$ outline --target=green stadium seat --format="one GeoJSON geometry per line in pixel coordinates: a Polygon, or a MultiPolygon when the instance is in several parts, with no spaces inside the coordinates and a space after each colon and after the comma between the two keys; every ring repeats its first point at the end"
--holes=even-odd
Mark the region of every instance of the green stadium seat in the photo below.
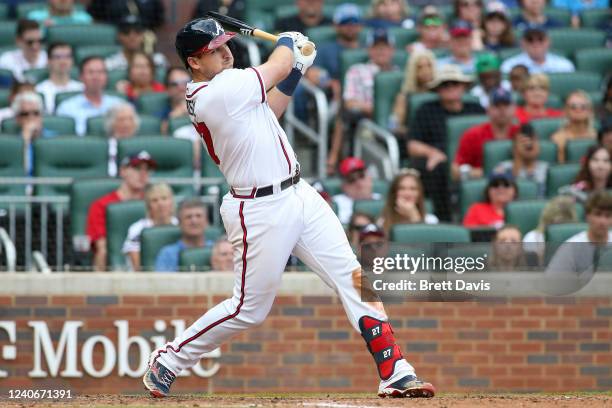
{"type": "Polygon", "coordinates": [[[307,29],[305,35],[319,47],[322,44],[329,42],[334,42],[336,39],[336,31],[334,25],[324,25],[307,29]]]}
{"type": "Polygon", "coordinates": [[[106,214],[107,244],[107,264],[111,270],[125,270],[127,263],[124,255],[122,249],[128,230],[133,223],[146,216],[145,204],[143,200],[130,200],[111,204],[107,207],[106,214]]]}
{"type": "Polygon", "coordinates": [[[184,272],[209,271],[211,270],[211,266],[212,248],[208,247],[202,248],[190,248],[182,250],[179,255],[179,271],[184,272]]]}
{"type": "MultiPolygon", "coordinates": [[[[460,187],[459,201],[460,207],[460,217],[463,218],[468,208],[474,203],[484,201],[484,190],[489,180],[482,178],[461,182],[460,187]]],[[[537,199],[537,184],[531,180],[518,179],[516,182],[518,189],[518,200],[537,199]]]]}
{"type": "Polygon", "coordinates": [[[15,47],[16,29],[16,25],[17,27],[16,21],[2,21],[2,24],[0,24],[0,46],[4,47],[7,46],[15,47]]]}
{"type": "Polygon", "coordinates": [[[368,54],[366,49],[361,48],[359,49],[351,49],[342,51],[340,58],[340,77],[342,81],[342,85],[344,86],[344,80],[347,72],[350,67],[351,66],[358,63],[365,63],[368,59],[368,54]]]}
{"type": "Polygon", "coordinates": [[[41,82],[49,77],[49,72],[47,68],[32,68],[34,69],[29,69],[24,71],[23,74],[27,81],[31,83],[37,83],[41,82]]]}
{"type": "Polygon", "coordinates": [[[571,163],[578,163],[586,154],[588,148],[596,144],[598,140],[594,139],[579,139],[568,141],[566,147],[566,162],[571,163]]]}
{"type": "MultiPolygon", "coordinates": [[[[546,104],[547,107],[557,109],[561,109],[563,106],[563,102],[560,96],[553,93],[549,93],[549,95],[546,104]]],[[[523,96],[519,94],[518,94],[516,95],[515,96],[517,105],[524,106],[525,102],[523,96]]]]}
{"type": "MultiPolygon", "coordinates": [[[[161,121],[158,117],[147,115],[140,115],[140,126],[137,132],[137,135],[159,135],[161,132],[160,128],[161,126],[161,121]]],[[[101,116],[89,118],[87,121],[87,135],[93,136],[106,137],[106,132],[104,122],[105,118],[101,116]]]]}
{"type": "Polygon", "coordinates": [[[551,47],[556,50],[560,50],[572,56],[576,50],[601,47],[604,47],[606,35],[604,31],[589,29],[582,29],[578,30],[571,28],[562,28],[558,29],[552,29],[547,32],[551,41],[551,47]]]}
{"type": "Polygon", "coordinates": [[[114,44],[107,44],[103,45],[82,45],[76,48],[75,53],[75,62],[78,64],[86,58],[93,56],[99,56],[105,58],[115,54],[121,50],[121,46],[114,44]]]}
{"type": "Polygon", "coordinates": [[[461,226],[446,224],[438,224],[434,225],[426,224],[400,224],[392,227],[391,232],[391,242],[407,244],[438,243],[470,243],[470,235],[469,230],[461,226]]]}
{"type": "Polygon", "coordinates": [[[579,89],[583,90],[587,92],[596,91],[600,90],[601,81],[601,77],[599,74],[590,72],[573,72],[571,73],[556,73],[548,74],[550,81],[550,92],[559,95],[563,101],[566,97],[566,96],[573,91],[579,89]]]}
{"type": "Polygon", "coordinates": [[[446,248],[445,253],[439,253],[439,256],[447,256],[453,258],[469,257],[475,259],[481,257],[490,256],[491,250],[491,242],[471,242],[469,243],[458,243],[450,245],[446,248]]]}
{"type": "Polygon", "coordinates": [[[438,99],[438,94],[431,92],[427,92],[425,93],[416,93],[408,95],[408,106],[409,112],[408,117],[409,123],[413,123],[416,113],[421,106],[428,102],[434,101],[438,99]]]}
{"type": "MultiPolygon", "coordinates": [[[[57,133],[57,134],[62,136],[67,135],[76,135],[74,118],[62,116],[43,116],[43,127],[57,133]]],[[[19,134],[19,127],[15,118],[10,118],[2,121],[2,132],[12,134],[19,134]]]]}
{"type": "Polygon", "coordinates": [[[446,152],[449,162],[453,161],[461,137],[466,130],[474,126],[488,121],[488,117],[485,115],[466,115],[462,116],[458,116],[447,118],[447,135],[446,152]]]}
{"type": "Polygon", "coordinates": [[[114,69],[116,70],[111,70],[107,72],[108,79],[106,89],[109,90],[116,90],[116,85],[119,81],[128,79],[128,74],[127,69],[114,69]]]}
{"type": "Polygon", "coordinates": [[[393,27],[389,30],[395,38],[395,43],[394,47],[399,50],[405,49],[408,44],[415,42],[418,38],[418,33],[415,27],[410,29],[400,27],[393,27]]]}
{"type": "Polygon", "coordinates": [[[326,191],[332,196],[336,195],[341,193],[342,191],[341,187],[342,181],[339,177],[330,177],[323,180],[322,179],[322,183],[326,191]]]}
{"type": "Polygon", "coordinates": [[[116,44],[116,36],[117,30],[114,26],[106,24],[89,24],[85,25],[58,25],[49,27],[47,31],[47,37],[46,41],[49,43],[58,42],[64,42],[68,43],[74,47],[89,45],[112,45],[116,44]]]}
{"type": "MultiPolygon", "coordinates": [[[[221,236],[225,235],[225,230],[223,226],[218,226],[210,225],[206,227],[205,234],[204,233],[206,241],[210,241],[213,243],[218,240],[221,236]]],[[[209,207],[209,211],[210,213],[210,209],[209,207]]]]}
{"type": "MultiPolygon", "coordinates": [[[[484,172],[486,175],[490,174],[501,161],[512,159],[512,140],[500,140],[487,142],[484,147],[484,172]]],[[[540,154],[538,158],[540,160],[548,162],[550,164],[556,164],[557,158],[557,146],[553,142],[546,140],[540,140],[540,154]]]]}
{"type": "Polygon", "coordinates": [[[0,87],[0,108],[8,107],[9,101],[10,90],[8,89],[1,89],[0,87]]]}
{"type": "MultiPolygon", "coordinates": [[[[256,10],[252,11],[247,11],[246,15],[246,19],[252,26],[260,28],[265,31],[271,32],[275,32],[274,27],[275,21],[273,12],[267,12],[256,10]]],[[[247,2],[248,4],[253,2],[247,2]]]]}
{"type": "Polygon", "coordinates": [[[154,115],[154,116],[161,117],[169,105],[169,97],[167,93],[155,92],[149,92],[141,95],[137,98],[136,103],[137,109],[140,114],[154,115]]]}
{"type": "Polygon", "coordinates": [[[564,118],[545,118],[541,119],[535,119],[530,122],[532,125],[537,135],[540,140],[549,140],[552,134],[556,132],[560,128],[564,121],[564,118]]]}
{"type": "MultiPolygon", "coordinates": [[[[21,137],[17,136],[2,135],[0,138],[0,163],[0,177],[25,177],[24,166],[23,141],[21,137]]],[[[0,184],[0,208],[5,210],[9,208],[9,204],[2,200],[2,196],[21,196],[25,195],[25,186],[14,184],[0,184]]]]}
{"type": "Polygon", "coordinates": [[[374,178],[373,183],[372,191],[379,194],[384,197],[386,196],[389,189],[390,183],[389,181],[382,179],[375,179],[374,178]]]}
{"type": "Polygon", "coordinates": [[[186,116],[181,116],[183,117],[174,118],[170,118],[169,121],[168,133],[171,135],[178,129],[182,127],[187,125],[191,125],[190,117],[186,116]]]}
{"type": "Polygon", "coordinates": [[[548,201],[543,199],[541,200],[521,200],[510,202],[505,209],[505,220],[506,224],[514,225],[518,227],[523,235],[536,228],[538,224],[541,213],[548,201]]]}
{"type": "Polygon", "coordinates": [[[381,216],[382,210],[385,204],[385,200],[358,200],[354,202],[353,209],[354,212],[359,212],[367,214],[374,218],[376,220],[381,216]]]}
{"type": "Polygon", "coordinates": [[[503,61],[521,53],[522,49],[519,47],[512,47],[510,48],[505,48],[500,50],[498,54],[499,58],[503,61]]]}
{"type": "Polygon", "coordinates": [[[95,179],[78,179],[77,177],[70,187],[70,230],[72,236],[84,235],[86,231],[86,226],[87,216],[91,203],[102,196],[116,190],[119,186],[122,180],[109,178],[95,179]]]}
{"type": "Polygon", "coordinates": [[[159,251],[166,245],[171,244],[179,240],[181,235],[180,229],[178,226],[169,225],[165,226],[160,226],[144,229],[141,238],[141,269],[144,271],[154,271],[155,260],[159,251]]]}
{"type": "Polygon", "coordinates": [[[387,127],[389,117],[393,109],[394,102],[397,94],[400,91],[404,76],[403,72],[399,71],[397,72],[383,72],[376,75],[374,83],[374,119],[377,124],[385,128],[387,127]]]}
{"type": "Polygon", "coordinates": [[[561,164],[549,167],[547,178],[547,197],[553,197],[557,195],[559,188],[573,183],[580,169],[580,163],[569,163],[567,164],[561,164]]]}
{"type": "Polygon", "coordinates": [[[201,175],[203,177],[223,177],[223,175],[218,167],[210,156],[205,148],[200,151],[201,175]]]}
{"type": "Polygon", "coordinates": [[[551,259],[561,244],[574,235],[588,229],[588,223],[564,223],[562,224],[553,224],[547,226],[545,232],[546,252],[545,257],[547,261],[551,259]]]}
{"type": "Polygon", "coordinates": [[[8,16],[8,5],[6,4],[0,4],[0,20],[5,21],[3,20],[7,20],[8,16]]]}
{"type": "Polygon", "coordinates": [[[604,8],[602,9],[594,9],[586,10],[582,11],[581,16],[581,27],[586,28],[601,29],[601,26],[605,24],[610,17],[610,8],[604,8]]]}
{"type": "Polygon", "coordinates": [[[570,26],[571,22],[571,15],[568,10],[550,6],[545,8],[545,12],[546,16],[554,19],[558,21],[563,26],[570,26]]]}
{"type": "Polygon", "coordinates": [[[79,91],[73,91],[69,92],[61,92],[56,94],[55,99],[55,104],[56,108],[64,101],[71,98],[72,97],[81,94],[81,92],[79,91]]]}
{"type": "MultiPolygon", "coordinates": [[[[53,138],[38,139],[33,143],[34,159],[33,173],[35,177],[70,177],[77,179],[100,177],[106,176],[108,172],[108,145],[106,140],[102,140],[68,136],[61,136],[53,138]]],[[[36,195],[67,195],[70,187],[65,185],[40,185],[35,188],[36,195]]]]}
{"type": "Polygon", "coordinates": [[[612,67],[612,49],[600,48],[594,48],[592,49],[583,49],[576,51],[575,57],[577,69],[578,71],[596,73],[603,76],[610,72],[610,67],[612,67]]]}

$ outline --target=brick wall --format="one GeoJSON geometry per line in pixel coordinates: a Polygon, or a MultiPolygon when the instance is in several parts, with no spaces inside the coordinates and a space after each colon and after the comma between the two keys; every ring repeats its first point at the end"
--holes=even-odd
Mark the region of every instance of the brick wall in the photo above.
{"type": "MultiPolygon", "coordinates": [[[[608,389],[612,386],[612,298],[529,298],[475,303],[411,303],[387,307],[399,342],[408,360],[416,366],[419,374],[444,391],[488,390],[505,391],[532,390],[557,391],[608,389]]],[[[378,382],[371,356],[366,352],[362,339],[348,324],[338,299],[330,296],[278,296],[268,320],[260,327],[243,333],[221,348],[220,369],[212,378],[187,377],[177,380],[176,391],[375,391],[378,382]]],[[[148,337],[161,334],[153,330],[156,320],[185,319],[188,324],[225,296],[175,296],[121,295],[117,296],[0,296],[0,321],[15,321],[17,329],[17,359],[5,361],[0,353],[0,369],[8,371],[10,377],[0,380],[0,389],[42,387],[71,389],[77,393],[114,392],[141,392],[140,379],[117,376],[117,367],[109,377],[68,379],[64,378],[30,379],[27,375],[33,364],[33,336],[28,321],[45,320],[55,345],[66,320],[84,321],[78,339],[80,346],[90,335],[105,335],[114,342],[118,338],[114,320],[129,320],[130,334],[148,337]]],[[[98,368],[102,365],[101,347],[97,347],[92,360],[98,368]]],[[[0,347],[7,345],[8,339],[4,331],[0,331],[0,347]]],[[[161,333],[171,338],[172,329],[161,333]]]]}

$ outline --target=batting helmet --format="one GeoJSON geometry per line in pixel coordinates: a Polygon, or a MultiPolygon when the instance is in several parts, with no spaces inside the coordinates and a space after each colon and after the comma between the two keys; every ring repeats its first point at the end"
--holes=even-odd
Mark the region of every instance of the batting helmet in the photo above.
{"type": "Polygon", "coordinates": [[[222,26],[215,20],[211,18],[200,18],[188,22],[177,34],[175,42],[175,46],[178,53],[186,68],[190,68],[187,59],[190,57],[208,51],[213,50],[224,44],[237,34],[230,32],[225,32],[222,26]]]}

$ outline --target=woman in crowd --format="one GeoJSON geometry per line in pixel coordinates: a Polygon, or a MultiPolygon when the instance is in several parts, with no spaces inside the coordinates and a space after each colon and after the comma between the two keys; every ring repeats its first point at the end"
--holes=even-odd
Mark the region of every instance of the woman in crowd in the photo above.
{"type": "Polygon", "coordinates": [[[482,27],[483,33],[483,43],[485,48],[496,52],[504,48],[515,47],[516,45],[513,32],[513,27],[509,17],[508,11],[503,3],[495,1],[488,4],[482,27]]]}
{"type": "Polygon", "coordinates": [[[559,110],[545,107],[549,96],[550,84],[547,74],[533,74],[528,79],[524,90],[522,94],[525,102],[524,106],[517,106],[515,115],[520,122],[523,123],[536,119],[562,116],[563,112],[559,110]]]}
{"type": "Polygon", "coordinates": [[[493,271],[504,272],[519,271],[524,270],[527,265],[527,260],[521,244],[522,240],[522,235],[520,231],[516,226],[510,225],[506,225],[497,231],[492,242],[492,251],[489,263],[489,269],[493,271]]]}
{"type": "Polygon", "coordinates": [[[483,4],[482,0],[454,0],[453,4],[454,6],[454,18],[457,20],[464,20],[470,23],[472,27],[472,50],[481,50],[483,46],[484,31],[481,29],[483,22],[483,17],[482,13],[483,9],[483,4]]]}
{"type": "Polygon", "coordinates": [[[129,228],[127,236],[122,248],[122,252],[126,255],[129,270],[136,271],[140,271],[141,261],[140,263],[141,237],[142,231],[147,228],[164,225],[178,225],[178,220],[174,215],[174,199],[172,190],[168,184],[162,183],[148,185],[145,191],[146,217],[139,220],[132,224],[129,228]]]}
{"type": "Polygon", "coordinates": [[[565,162],[565,150],[568,141],[578,139],[596,139],[597,132],[594,126],[594,113],[593,106],[588,94],[581,90],[577,90],[569,94],[566,99],[565,106],[565,113],[566,121],[559,130],[558,130],[550,137],[557,146],[559,164],[565,162]]]}
{"type": "Polygon", "coordinates": [[[518,189],[514,181],[505,174],[494,174],[490,179],[484,191],[485,201],[472,204],[464,216],[463,223],[464,227],[493,227],[498,228],[502,226],[504,222],[504,207],[518,196],[518,189]]]}
{"type": "Polygon", "coordinates": [[[130,101],[134,102],[141,94],[148,92],[166,92],[165,86],[155,80],[155,65],[153,59],[147,54],[143,52],[135,52],[132,56],[129,62],[128,73],[128,80],[119,81],[116,86],[118,91],[124,93],[130,101]]]}
{"type": "Polygon", "coordinates": [[[140,125],[140,119],[132,104],[124,102],[114,106],[108,111],[105,117],[105,129],[108,139],[109,152],[108,173],[109,177],[115,177],[118,173],[117,161],[118,141],[124,139],[133,137],[137,132],[140,125]]]}
{"type": "Polygon", "coordinates": [[[374,29],[381,28],[401,27],[409,29],[414,28],[415,24],[413,20],[409,18],[410,12],[407,2],[404,0],[373,0],[371,8],[371,18],[365,21],[365,25],[374,29]]]}
{"type": "Polygon", "coordinates": [[[347,234],[349,242],[354,249],[359,247],[360,239],[360,234],[363,229],[367,226],[374,223],[374,219],[370,215],[360,212],[354,212],[351,216],[347,230],[347,234]]]}
{"type": "MultiPolygon", "coordinates": [[[[575,180],[574,184],[570,186],[568,192],[573,193],[576,197],[582,201],[586,201],[587,195],[596,191],[600,191],[612,188],[612,176],[611,178],[612,169],[610,153],[606,148],[600,145],[596,145],[589,148],[583,162],[580,170],[575,180]]],[[[563,187],[559,192],[567,192],[563,187]]]]}
{"type": "Polygon", "coordinates": [[[385,204],[383,208],[381,220],[379,222],[383,227],[387,236],[389,236],[391,229],[394,225],[401,224],[418,223],[437,224],[439,221],[435,215],[426,213],[424,191],[419,172],[414,169],[404,169],[395,177],[391,183],[385,204]]]}

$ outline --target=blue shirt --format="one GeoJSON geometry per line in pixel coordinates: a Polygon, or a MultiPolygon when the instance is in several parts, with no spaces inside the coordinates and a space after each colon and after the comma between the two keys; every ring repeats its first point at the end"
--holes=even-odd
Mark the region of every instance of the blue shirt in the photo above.
{"type": "MultiPolygon", "coordinates": [[[[28,176],[33,176],[34,160],[35,160],[34,155],[34,151],[33,144],[29,144],[27,148],[28,150],[27,155],[28,153],[28,160],[26,172],[28,176]]],[[[45,138],[49,138],[57,136],[57,132],[49,129],[43,128],[41,132],[40,137],[45,138]]]]}
{"type": "Polygon", "coordinates": [[[538,64],[530,58],[528,54],[523,52],[515,56],[509,58],[504,61],[501,66],[501,71],[507,74],[515,66],[520,64],[525,65],[528,69],[530,74],[539,73],[557,73],[574,72],[575,68],[572,62],[565,58],[551,53],[547,53],[545,60],[543,64],[538,64]]]}
{"type": "MultiPolygon", "coordinates": [[[[516,31],[517,30],[524,31],[530,24],[530,22],[526,20],[522,14],[521,14],[513,19],[512,23],[516,31]]],[[[545,21],[541,25],[548,30],[548,29],[559,28],[564,27],[560,22],[553,18],[546,17],[545,21]]]]}
{"type": "Polygon", "coordinates": [[[79,94],[64,101],[57,107],[56,114],[60,116],[66,116],[74,118],[76,126],[76,132],[80,137],[86,134],[87,120],[90,118],[104,115],[115,105],[123,101],[121,99],[115,96],[107,95],[102,96],[101,104],[98,106],[94,106],[83,94],[79,94]]]}
{"type": "Polygon", "coordinates": [[[467,63],[463,63],[455,59],[455,57],[451,55],[437,59],[437,67],[439,68],[443,66],[443,65],[452,64],[459,66],[463,74],[467,75],[471,75],[475,73],[475,63],[473,58],[467,63]]]}
{"type": "Polygon", "coordinates": [[[580,14],[582,11],[592,9],[603,9],[609,7],[609,0],[590,0],[586,1],[582,0],[553,0],[552,5],[556,8],[566,9],[570,11],[574,15],[580,14]]]}
{"type": "MultiPolygon", "coordinates": [[[[186,244],[181,240],[174,243],[164,246],[157,255],[155,263],[155,272],[177,272],[179,268],[179,256],[181,251],[188,248],[186,244]]],[[[209,246],[213,244],[210,240],[205,240],[205,246],[209,246]]]]}
{"type": "Polygon", "coordinates": [[[27,15],[27,19],[38,21],[44,28],[44,22],[49,19],[53,21],[54,25],[81,24],[89,24],[93,22],[92,18],[87,12],[80,10],[74,10],[70,15],[66,16],[52,16],[48,8],[40,8],[42,9],[31,10],[27,15]]]}

